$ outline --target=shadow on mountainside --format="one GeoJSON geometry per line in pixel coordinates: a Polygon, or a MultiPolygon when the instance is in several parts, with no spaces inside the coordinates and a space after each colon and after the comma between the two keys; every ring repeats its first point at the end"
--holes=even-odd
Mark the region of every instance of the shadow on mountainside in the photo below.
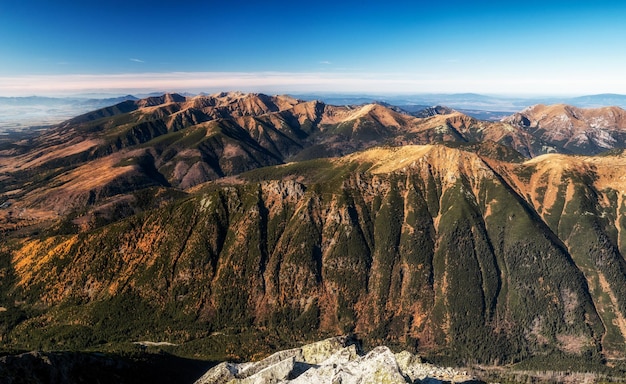
{"type": "Polygon", "coordinates": [[[7,384],[20,384],[24,383],[37,384],[68,384],[91,383],[110,384],[141,383],[192,383],[216,363],[208,361],[195,360],[183,358],[167,354],[145,354],[135,357],[127,357],[97,353],[67,352],[30,352],[17,355],[9,355],[0,357],[0,382],[7,384]]]}

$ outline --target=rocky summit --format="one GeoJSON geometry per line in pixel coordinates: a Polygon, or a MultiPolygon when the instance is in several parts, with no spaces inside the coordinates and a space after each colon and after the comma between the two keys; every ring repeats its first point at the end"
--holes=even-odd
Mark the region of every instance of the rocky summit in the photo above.
{"type": "Polygon", "coordinates": [[[387,383],[391,384],[418,383],[484,383],[464,372],[449,368],[443,368],[424,362],[417,356],[405,351],[395,354],[385,346],[376,347],[367,353],[363,352],[353,340],[345,336],[332,338],[297,348],[278,352],[260,361],[240,364],[225,362],[213,367],[194,384],[295,383],[339,383],[346,384],[387,383]]]}

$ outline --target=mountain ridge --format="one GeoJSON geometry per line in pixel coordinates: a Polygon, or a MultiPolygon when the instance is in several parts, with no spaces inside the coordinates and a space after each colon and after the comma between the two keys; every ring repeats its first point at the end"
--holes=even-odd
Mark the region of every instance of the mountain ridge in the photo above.
{"type": "Polygon", "coordinates": [[[595,154],[614,148],[619,145],[623,146],[626,128],[626,111],[618,107],[609,107],[586,109],[560,104],[549,106],[539,104],[528,108],[503,120],[528,131],[546,141],[554,143],[565,149],[580,153],[595,154]]]}
{"type": "Polygon", "coordinates": [[[337,106],[285,97],[224,93],[208,96],[164,95],[90,113],[61,124],[39,136],[0,147],[0,222],[4,243],[0,246],[2,306],[7,325],[0,329],[1,340],[24,349],[123,349],[130,339],[168,341],[177,353],[207,358],[237,359],[270,354],[278,346],[354,332],[369,346],[383,344],[457,362],[511,363],[551,354],[600,363],[622,359],[626,336],[625,246],[624,183],[616,166],[624,163],[624,152],[617,149],[601,156],[549,152],[563,149],[512,123],[479,121],[456,111],[420,118],[379,105],[337,106]]]}
{"type": "MultiPolygon", "coordinates": [[[[626,109],[626,96],[617,94],[604,94],[575,97],[512,97],[477,95],[478,99],[472,98],[470,94],[434,94],[394,96],[390,95],[360,95],[316,94],[296,94],[295,97],[307,100],[320,100],[332,105],[357,105],[377,102],[389,105],[395,105],[406,111],[415,112],[432,105],[447,105],[479,119],[495,121],[522,109],[529,105],[565,103],[585,108],[616,105],[626,109]]],[[[38,127],[54,125],[72,117],[100,107],[109,106],[116,102],[116,98],[133,99],[160,96],[165,93],[154,92],[149,94],[122,95],[110,94],[81,94],[65,97],[47,97],[43,96],[23,97],[0,97],[0,132],[29,131],[29,127],[38,127]]],[[[207,96],[204,92],[199,94],[181,92],[182,97],[207,96]]]]}

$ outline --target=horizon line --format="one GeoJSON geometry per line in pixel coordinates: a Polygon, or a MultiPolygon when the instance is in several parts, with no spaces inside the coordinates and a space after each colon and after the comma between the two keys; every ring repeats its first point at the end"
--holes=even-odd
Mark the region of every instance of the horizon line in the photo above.
{"type": "Polygon", "coordinates": [[[99,74],[71,74],[0,76],[0,94],[6,97],[64,95],[83,93],[108,93],[123,94],[160,92],[165,89],[171,92],[201,92],[240,91],[278,94],[300,94],[323,93],[395,95],[444,94],[478,94],[486,96],[535,97],[569,97],[605,94],[626,94],[626,79],[621,84],[613,81],[608,84],[589,82],[572,83],[567,79],[536,79],[530,82],[528,78],[494,78],[489,81],[467,77],[448,77],[443,79],[431,74],[408,73],[334,72],[293,72],[262,71],[258,72],[158,72],[99,74]]]}

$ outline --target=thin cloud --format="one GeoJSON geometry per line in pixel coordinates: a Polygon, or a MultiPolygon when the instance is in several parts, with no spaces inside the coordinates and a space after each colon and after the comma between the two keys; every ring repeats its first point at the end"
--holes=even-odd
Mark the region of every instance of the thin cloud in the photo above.
{"type": "Polygon", "coordinates": [[[332,63],[329,61],[320,61],[319,64],[327,65],[331,65],[332,63]]]}
{"type": "Polygon", "coordinates": [[[134,62],[141,63],[145,63],[145,61],[135,58],[130,58],[129,60],[134,62]]]}
{"type": "Polygon", "coordinates": [[[300,73],[284,72],[175,72],[171,73],[111,74],[95,75],[49,75],[13,77],[0,77],[0,95],[21,93],[32,94],[55,94],[83,92],[97,90],[118,91],[133,90],[137,91],[160,90],[182,91],[191,89],[222,90],[234,89],[252,91],[273,92],[341,90],[363,91],[392,89],[397,87],[406,86],[407,82],[405,78],[387,75],[387,74],[319,72],[300,73]]]}
{"type": "Polygon", "coordinates": [[[427,73],[380,73],[361,71],[340,72],[336,71],[328,72],[188,72],[82,75],[78,74],[21,76],[15,77],[0,77],[0,96],[16,96],[29,94],[50,95],[58,95],[98,91],[134,93],[148,91],[206,91],[239,90],[251,92],[283,93],[296,92],[363,92],[410,93],[433,92],[443,93],[466,92],[499,93],[514,90],[519,93],[548,93],[557,88],[566,93],[586,94],[595,93],[618,93],[626,87],[626,80],[618,80],[614,77],[601,74],[572,82],[571,77],[565,74],[548,79],[544,77],[513,77],[495,74],[489,77],[427,73]]]}

